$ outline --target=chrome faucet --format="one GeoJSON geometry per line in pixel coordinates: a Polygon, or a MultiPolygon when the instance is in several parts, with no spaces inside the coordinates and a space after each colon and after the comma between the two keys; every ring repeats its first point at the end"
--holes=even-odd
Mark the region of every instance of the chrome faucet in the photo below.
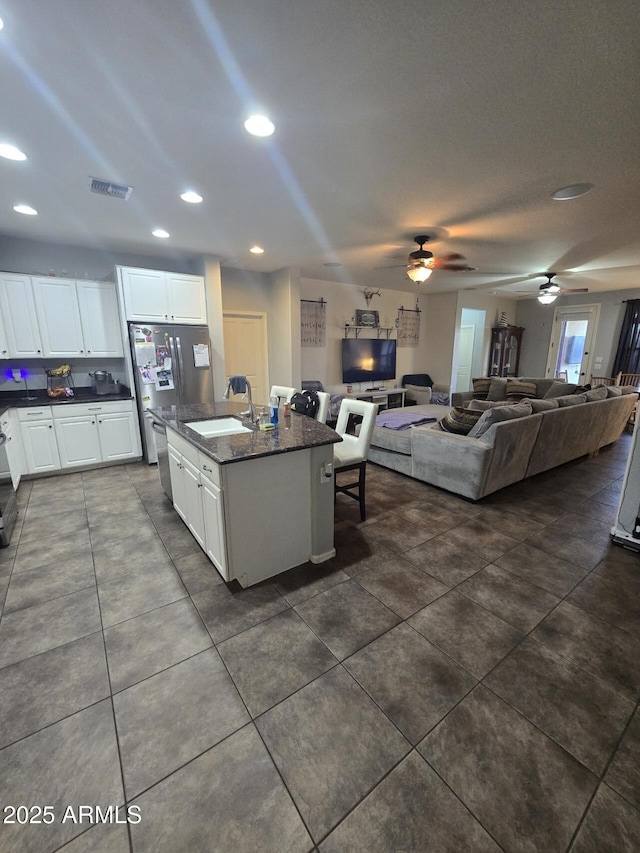
{"type": "MultiPolygon", "coordinates": [[[[246,384],[246,389],[245,393],[247,397],[249,405],[249,409],[244,412],[240,412],[241,416],[248,416],[252,424],[258,421],[255,406],[252,400],[252,394],[250,382],[246,377],[244,377],[246,384]]],[[[232,389],[231,385],[231,381],[229,381],[226,389],[223,395],[223,400],[228,400],[232,389]]]]}

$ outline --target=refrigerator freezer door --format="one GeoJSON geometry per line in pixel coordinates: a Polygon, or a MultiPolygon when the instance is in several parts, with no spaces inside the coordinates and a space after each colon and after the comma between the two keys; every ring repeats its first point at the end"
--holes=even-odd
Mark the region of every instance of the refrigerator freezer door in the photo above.
{"type": "Polygon", "coordinates": [[[213,402],[213,384],[209,353],[210,344],[208,326],[197,326],[175,325],[174,330],[174,345],[177,362],[177,370],[180,389],[179,400],[181,404],[196,403],[208,403],[213,402]]]}

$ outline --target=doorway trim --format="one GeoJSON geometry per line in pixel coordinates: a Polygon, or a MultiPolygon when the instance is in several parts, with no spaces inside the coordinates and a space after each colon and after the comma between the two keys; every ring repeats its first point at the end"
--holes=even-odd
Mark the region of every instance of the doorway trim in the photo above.
{"type": "Polygon", "coordinates": [[[556,306],[553,320],[548,352],[546,371],[546,377],[555,378],[555,369],[557,358],[557,349],[560,337],[559,315],[592,313],[592,317],[588,319],[590,338],[589,352],[585,353],[586,362],[584,356],[580,367],[584,366],[584,371],[581,370],[581,377],[584,373],[584,384],[591,375],[593,362],[595,356],[594,350],[599,321],[600,303],[566,306],[556,306]]]}

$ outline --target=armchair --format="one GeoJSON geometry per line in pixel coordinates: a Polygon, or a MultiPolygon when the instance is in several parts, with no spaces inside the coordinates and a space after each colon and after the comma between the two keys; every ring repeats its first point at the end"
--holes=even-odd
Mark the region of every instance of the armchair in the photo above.
{"type": "Polygon", "coordinates": [[[445,405],[449,403],[449,399],[450,387],[443,385],[436,385],[428,374],[407,374],[402,377],[402,387],[406,389],[405,400],[405,405],[422,405],[432,403],[445,405]]]}

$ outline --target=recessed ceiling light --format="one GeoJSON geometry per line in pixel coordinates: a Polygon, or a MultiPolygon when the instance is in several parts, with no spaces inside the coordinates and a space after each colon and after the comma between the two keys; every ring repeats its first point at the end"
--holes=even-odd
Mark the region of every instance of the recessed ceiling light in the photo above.
{"type": "Polygon", "coordinates": [[[2,30],[4,26],[4,24],[2,18],[0,18],[0,30],[2,30]]]}
{"type": "Polygon", "coordinates": [[[38,211],[28,205],[22,204],[18,204],[13,207],[14,211],[24,215],[37,215],[38,211]]]}
{"type": "Polygon", "coordinates": [[[163,229],[156,229],[152,231],[152,235],[158,238],[165,239],[170,237],[170,233],[163,229]]]}
{"type": "Polygon", "coordinates": [[[181,199],[187,203],[196,204],[203,202],[203,197],[195,191],[190,190],[181,194],[181,199]]]}
{"type": "Polygon", "coordinates": [[[577,184],[571,185],[556,190],[552,195],[552,198],[556,200],[568,200],[577,198],[588,193],[593,187],[593,185],[589,183],[581,183],[577,184]]]}
{"type": "Polygon", "coordinates": [[[18,161],[23,161],[27,159],[26,155],[19,149],[17,147],[10,144],[0,144],[0,156],[7,159],[18,161]]]}
{"type": "Polygon", "coordinates": [[[262,254],[264,253],[264,249],[257,245],[255,245],[251,247],[249,251],[254,254],[262,254]]]}
{"type": "Polygon", "coordinates": [[[248,133],[257,136],[264,137],[272,135],[275,129],[274,125],[266,116],[260,115],[252,115],[245,121],[244,126],[248,133]]]}

